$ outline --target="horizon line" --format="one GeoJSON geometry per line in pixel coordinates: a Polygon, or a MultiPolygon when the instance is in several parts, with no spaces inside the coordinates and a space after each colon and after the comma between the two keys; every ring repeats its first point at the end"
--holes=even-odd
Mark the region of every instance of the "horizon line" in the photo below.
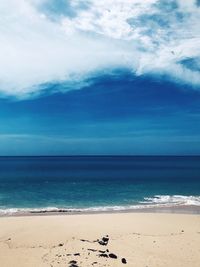
{"type": "Polygon", "coordinates": [[[110,154],[111,155],[98,154],[100,155],[92,154],[88,154],[90,155],[84,154],[77,155],[79,154],[75,155],[0,155],[0,158],[5,157],[200,157],[200,154],[187,154],[183,155],[177,154],[178,155],[164,154],[166,155],[162,154],[150,155],[151,154],[136,155],[138,154],[132,155],[127,155],[123,154],[123,155],[118,154],[114,155],[110,154]]]}

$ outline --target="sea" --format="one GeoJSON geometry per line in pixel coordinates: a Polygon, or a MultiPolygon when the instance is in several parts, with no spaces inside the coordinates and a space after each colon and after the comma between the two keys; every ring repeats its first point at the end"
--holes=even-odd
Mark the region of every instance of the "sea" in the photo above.
{"type": "Polygon", "coordinates": [[[0,157],[0,216],[6,215],[62,212],[60,213],[77,212],[107,212],[136,210],[160,208],[187,207],[200,208],[200,156],[87,156],[43,156],[29,157],[0,157]]]}

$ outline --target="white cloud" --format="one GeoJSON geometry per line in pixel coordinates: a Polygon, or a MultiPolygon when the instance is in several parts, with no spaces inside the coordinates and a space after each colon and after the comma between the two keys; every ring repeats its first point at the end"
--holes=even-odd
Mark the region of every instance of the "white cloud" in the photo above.
{"type": "Polygon", "coordinates": [[[51,14],[45,11],[45,5],[51,3],[56,5],[56,1],[50,0],[8,0],[0,2],[0,92],[3,94],[23,97],[33,93],[38,93],[44,86],[38,86],[46,83],[61,82],[68,82],[72,88],[79,88],[86,78],[93,76],[97,72],[111,70],[117,68],[127,68],[137,75],[148,74],[166,74],[177,80],[198,86],[200,85],[200,75],[198,70],[192,70],[188,67],[179,62],[190,57],[199,61],[200,53],[200,32],[199,27],[200,9],[195,5],[195,1],[191,0],[184,1],[178,0],[175,6],[175,0],[168,1],[162,0],[116,0],[88,1],[86,7],[83,0],[66,1],[70,7],[76,11],[73,16],[61,13],[59,17],[59,8],[56,9],[56,20],[52,19],[54,8],[51,14]]]}

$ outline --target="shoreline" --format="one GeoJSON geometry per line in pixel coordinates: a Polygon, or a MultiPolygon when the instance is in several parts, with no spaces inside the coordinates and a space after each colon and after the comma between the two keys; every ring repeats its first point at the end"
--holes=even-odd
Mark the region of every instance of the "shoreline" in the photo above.
{"type": "Polygon", "coordinates": [[[59,215],[62,216],[67,215],[65,216],[72,215],[82,215],[103,214],[121,214],[132,213],[136,214],[137,213],[168,214],[177,214],[196,215],[200,215],[200,206],[188,205],[187,206],[183,205],[179,205],[177,206],[163,206],[151,207],[141,208],[119,209],[113,210],[115,209],[101,210],[79,210],[77,209],[76,211],[72,210],[62,209],[63,208],[56,210],[44,210],[46,209],[39,211],[19,211],[11,213],[0,214],[0,218],[7,217],[20,217],[41,216],[55,216],[59,215]]]}

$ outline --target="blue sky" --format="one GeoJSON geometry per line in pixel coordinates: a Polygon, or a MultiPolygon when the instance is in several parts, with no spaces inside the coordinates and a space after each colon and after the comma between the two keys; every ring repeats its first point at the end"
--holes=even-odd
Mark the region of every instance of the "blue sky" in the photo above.
{"type": "Polygon", "coordinates": [[[83,1],[29,0],[23,1],[9,0],[0,4],[0,146],[0,155],[66,155],[89,154],[126,154],[130,155],[181,154],[200,154],[200,26],[200,1],[130,0],[83,1]]]}

